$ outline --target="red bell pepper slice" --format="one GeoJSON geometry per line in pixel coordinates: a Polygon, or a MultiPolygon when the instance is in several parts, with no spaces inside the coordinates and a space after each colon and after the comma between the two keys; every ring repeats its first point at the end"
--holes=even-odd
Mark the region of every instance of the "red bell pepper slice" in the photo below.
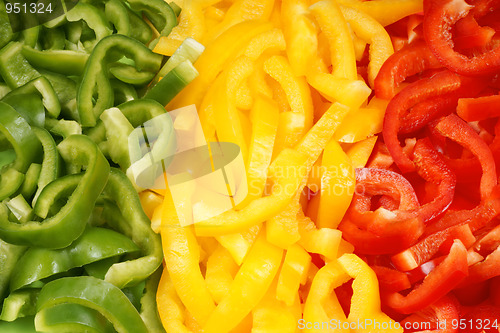
{"type": "Polygon", "coordinates": [[[387,267],[374,265],[375,266],[370,266],[377,276],[379,283],[379,287],[384,290],[392,292],[397,292],[411,288],[411,284],[407,275],[403,272],[387,267]]]}
{"type": "Polygon", "coordinates": [[[471,127],[457,116],[454,114],[440,119],[435,126],[436,130],[445,136],[458,143],[471,152],[477,157],[481,165],[483,174],[482,174],[480,186],[481,199],[484,200],[490,195],[493,189],[497,184],[497,178],[495,162],[492,153],[487,145],[471,127]]]}
{"type": "Polygon", "coordinates": [[[375,93],[378,98],[390,100],[396,93],[396,89],[406,78],[422,72],[427,69],[443,67],[440,63],[422,40],[418,40],[407,45],[400,50],[391,55],[384,63],[374,81],[374,87],[375,93]]]}
{"type": "Polygon", "coordinates": [[[458,73],[466,75],[485,75],[494,73],[500,70],[500,46],[496,45],[490,50],[480,54],[469,57],[456,51],[452,37],[452,29],[457,22],[468,15],[479,17],[498,6],[498,1],[485,0],[477,1],[473,7],[468,4],[463,0],[424,0],[424,20],[423,22],[424,34],[427,44],[431,50],[444,66],[458,73]]]}
{"type": "Polygon", "coordinates": [[[500,247],[499,247],[485,258],[482,262],[477,263],[469,267],[469,276],[460,283],[459,287],[464,287],[476,283],[481,282],[500,275],[500,247]]]}
{"type": "Polygon", "coordinates": [[[452,95],[456,101],[468,90],[474,86],[480,84],[479,81],[456,74],[447,70],[443,70],[428,78],[422,79],[411,84],[404,89],[393,98],[389,103],[386,110],[383,127],[383,137],[388,149],[396,164],[403,173],[409,172],[415,170],[415,166],[412,161],[403,151],[398,138],[398,134],[401,124],[401,119],[408,110],[419,103],[432,98],[448,94],[451,99],[452,95]]]}
{"type": "Polygon", "coordinates": [[[437,194],[432,201],[421,206],[418,210],[418,214],[424,222],[431,220],[445,211],[450,205],[453,200],[456,181],[455,175],[448,167],[438,153],[432,146],[429,139],[422,139],[417,141],[414,151],[414,163],[416,164],[418,174],[425,180],[437,186],[437,194]]]}
{"type": "Polygon", "coordinates": [[[417,331],[420,333],[457,333],[457,325],[454,325],[459,322],[460,312],[459,305],[454,297],[448,295],[443,297],[434,303],[426,310],[412,315],[401,321],[401,326],[404,328],[410,328],[410,330],[405,329],[405,332],[411,331],[413,332],[417,331]],[[416,330],[411,329],[411,328],[415,328],[416,330]]]}
{"type": "Polygon", "coordinates": [[[440,263],[437,267],[426,276],[421,284],[411,291],[408,295],[404,296],[399,293],[391,293],[385,296],[386,304],[397,311],[403,313],[412,313],[421,310],[434,303],[456,287],[468,273],[467,251],[463,244],[458,240],[456,240],[450,250],[449,254],[444,261],[440,263]]]}
{"type": "Polygon", "coordinates": [[[467,224],[462,225],[451,227],[428,236],[421,240],[416,244],[409,248],[393,256],[392,261],[396,268],[402,271],[409,271],[418,267],[433,258],[437,254],[445,250],[449,250],[449,245],[454,240],[459,238],[466,248],[470,247],[474,243],[475,238],[467,224]]]}
{"type": "Polygon", "coordinates": [[[478,121],[496,117],[500,117],[500,95],[494,95],[490,96],[486,96],[473,98],[462,98],[458,100],[457,110],[457,114],[463,119],[468,122],[474,121],[478,121]]]}
{"type": "Polygon", "coordinates": [[[495,30],[489,27],[480,26],[476,20],[472,15],[468,15],[460,20],[455,24],[455,32],[456,36],[454,40],[454,43],[457,50],[463,50],[479,48],[484,48],[487,44],[491,42],[492,38],[495,34],[495,30]]]}

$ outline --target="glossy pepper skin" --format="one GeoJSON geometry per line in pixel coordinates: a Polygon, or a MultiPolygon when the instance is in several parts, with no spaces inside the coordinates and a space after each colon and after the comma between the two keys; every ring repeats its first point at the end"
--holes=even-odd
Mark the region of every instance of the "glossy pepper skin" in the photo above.
{"type": "Polygon", "coordinates": [[[141,43],[129,37],[118,35],[113,35],[102,39],[95,47],[87,63],[80,87],[77,94],[77,103],[82,126],[95,126],[97,119],[104,110],[113,106],[114,97],[107,71],[109,59],[116,57],[117,53],[132,58],[138,71],[157,72],[160,68],[162,56],[154,53],[141,43]],[[95,105],[93,101],[94,89],[97,89],[98,97],[95,105]]]}
{"type": "Polygon", "coordinates": [[[48,248],[61,248],[67,246],[81,235],[97,199],[105,185],[109,174],[109,164],[96,145],[91,140],[84,136],[75,135],[68,138],[58,145],[58,151],[67,163],[74,166],[85,165],[86,170],[82,178],[77,175],[70,175],[56,180],[48,184],[40,194],[35,209],[40,217],[45,218],[44,223],[32,222],[20,224],[9,221],[6,207],[3,203],[0,207],[0,236],[5,240],[12,243],[36,246],[42,246],[48,248]],[[49,217],[49,209],[56,200],[72,194],[66,204],[56,213],[49,217]]]}

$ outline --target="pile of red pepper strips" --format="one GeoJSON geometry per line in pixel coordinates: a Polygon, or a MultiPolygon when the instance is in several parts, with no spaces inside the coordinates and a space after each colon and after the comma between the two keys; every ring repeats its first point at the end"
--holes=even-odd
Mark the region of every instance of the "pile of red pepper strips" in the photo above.
{"type": "MultiPolygon", "coordinates": [[[[367,168],[356,170],[357,190],[350,207],[339,228],[374,270],[379,278],[383,309],[406,327],[415,327],[415,332],[426,323],[433,322],[432,332],[497,332],[500,324],[500,277],[500,200],[497,169],[500,165],[500,86],[498,81],[500,72],[500,0],[424,0],[424,12],[419,25],[404,19],[389,27],[396,34],[406,34],[401,28],[408,28],[412,41],[404,45],[385,62],[375,81],[375,96],[389,101],[384,121],[383,140],[379,140],[367,168]]],[[[349,292],[345,287],[337,294],[345,301],[349,292]]]]}

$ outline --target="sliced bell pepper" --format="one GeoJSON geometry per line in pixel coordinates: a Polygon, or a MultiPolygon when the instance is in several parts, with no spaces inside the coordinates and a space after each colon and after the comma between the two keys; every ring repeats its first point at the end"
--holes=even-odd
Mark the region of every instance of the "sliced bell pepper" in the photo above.
{"type": "Polygon", "coordinates": [[[298,291],[300,286],[306,283],[307,279],[307,275],[311,261],[311,257],[300,245],[294,244],[287,249],[285,257],[279,276],[276,289],[276,299],[284,302],[288,306],[292,306],[297,301],[298,291]]]}
{"type": "Polygon", "coordinates": [[[132,286],[145,279],[155,272],[161,263],[162,255],[161,242],[158,235],[154,233],[150,226],[150,221],[145,214],[141,207],[139,197],[135,189],[124,173],[117,169],[112,168],[109,174],[109,178],[103,193],[106,195],[114,202],[115,206],[109,205],[107,207],[117,207],[114,209],[106,210],[106,206],[103,212],[104,216],[107,216],[110,222],[115,224],[115,228],[133,240],[140,248],[142,257],[114,264],[106,273],[105,280],[119,287],[132,286]]]}
{"type": "Polygon", "coordinates": [[[29,248],[19,260],[19,265],[14,269],[12,277],[10,281],[10,290],[14,291],[35,282],[55,274],[67,271],[75,267],[79,267],[96,261],[126,253],[131,253],[140,250],[130,239],[116,232],[107,229],[106,228],[89,228],[74,242],[69,247],[58,250],[51,250],[43,248],[29,248]],[[37,267],[37,271],[32,271],[32,267],[37,267]]]}
{"type": "Polygon", "coordinates": [[[55,280],[45,285],[40,292],[37,302],[37,314],[35,317],[35,327],[39,330],[44,330],[46,324],[47,314],[44,310],[64,303],[82,305],[98,311],[108,320],[112,323],[117,332],[149,332],[139,314],[121,290],[109,283],[93,277],[81,276],[79,277],[68,277],[55,280]]]}
{"type": "Polygon", "coordinates": [[[429,47],[442,64],[456,72],[466,75],[477,75],[494,74],[500,67],[500,47],[494,45],[491,49],[471,57],[465,55],[454,50],[451,30],[456,25],[457,21],[469,15],[483,16],[488,11],[499,7],[497,3],[486,0],[477,2],[478,4],[486,7],[483,13],[474,12],[474,8],[464,1],[454,1],[450,0],[442,1],[425,0],[424,3],[424,19],[423,23],[425,39],[429,47]]]}
{"type": "Polygon", "coordinates": [[[0,50],[0,75],[10,88],[13,89],[17,88],[41,76],[40,73],[33,68],[24,57],[21,52],[22,52],[23,44],[19,42],[14,42],[12,41],[0,50]]]}
{"type": "Polygon", "coordinates": [[[411,313],[423,309],[438,300],[459,284],[468,273],[467,251],[460,241],[456,240],[451,248],[448,256],[432,271],[425,278],[421,285],[412,290],[408,295],[404,296],[399,293],[391,293],[387,295],[385,300],[387,305],[399,312],[404,313],[411,313]]]}
{"type": "Polygon", "coordinates": [[[77,103],[82,126],[95,126],[96,120],[104,110],[113,106],[113,95],[111,85],[107,73],[108,60],[111,55],[118,52],[135,60],[135,65],[139,71],[148,71],[155,72],[159,70],[161,64],[162,56],[154,53],[148,49],[141,43],[129,37],[118,35],[113,35],[102,39],[96,46],[86,64],[86,67],[79,90],[77,94],[77,103]],[[98,97],[97,102],[93,102],[94,89],[97,89],[98,97]]]}
{"type": "Polygon", "coordinates": [[[39,216],[45,219],[43,223],[32,221],[22,224],[13,223],[9,221],[6,213],[7,209],[4,204],[0,206],[0,210],[5,211],[0,216],[0,234],[3,239],[12,243],[36,245],[51,248],[61,248],[67,246],[82,234],[93,207],[107,180],[109,171],[109,165],[97,146],[89,139],[83,136],[74,135],[68,138],[59,144],[58,149],[64,160],[71,165],[85,165],[87,169],[83,176],[74,175],[59,179],[46,186],[38,198],[35,210],[39,216]],[[49,210],[54,201],[70,194],[74,190],[65,205],[54,215],[49,216],[49,210]]]}
{"type": "Polygon", "coordinates": [[[283,254],[282,250],[268,243],[262,233],[257,239],[235,277],[228,294],[224,297],[211,314],[203,328],[204,332],[225,332],[236,326],[251,310],[264,296],[278,271],[282,258],[283,254]]]}
{"type": "Polygon", "coordinates": [[[238,269],[238,265],[237,265],[229,252],[220,245],[209,257],[207,263],[207,267],[205,275],[205,280],[208,288],[215,302],[218,303],[228,294],[235,275],[238,269]]]}
{"type": "Polygon", "coordinates": [[[339,4],[355,8],[366,13],[378,21],[384,27],[396,22],[410,15],[420,13],[423,9],[422,2],[418,0],[384,0],[373,2],[368,2],[356,0],[338,0],[339,4]]]}
{"type": "Polygon", "coordinates": [[[457,114],[463,119],[468,122],[474,121],[478,121],[496,117],[500,115],[498,110],[498,106],[500,103],[500,95],[492,95],[488,96],[473,98],[462,98],[458,100],[457,110],[457,114]]]}

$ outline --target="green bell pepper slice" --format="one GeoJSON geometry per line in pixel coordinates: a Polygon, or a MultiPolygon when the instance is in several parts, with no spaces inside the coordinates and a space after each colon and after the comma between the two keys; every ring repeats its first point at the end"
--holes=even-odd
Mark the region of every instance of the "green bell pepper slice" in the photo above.
{"type": "Polygon", "coordinates": [[[131,85],[120,81],[116,79],[111,79],[110,81],[113,91],[114,99],[114,103],[119,105],[129,101],[135,100],[139,98],[136,89],[131,85]]]}
{"type": "Polygon", "coordinates": [[[135,12],[126,5],[129,16],[130,26],[131,31],[129,36],[139,41],[145,45],[150,42],[153,36],[153,32],[149,26],[142,18],[142,17],[135,12]]]}
{"type": "Polygon", "coordinates": [[[43,26],[42,29],[39,42],[42,50],[59,50],[64,49],[66,36],[62,28],[58,27],[59,28],[53,28],[49,29],[43,26]]]}
{"type": "Polygon", "coordinates": [[[45,129],[41,128],[34,127],[33,131],[41,143],[43,148],[43,159],[39,176],[37,182],[37,188],[33,202],[33,207],[36,202],[38,197],[45,186],[57,178],[58,178],[61,172],[61,165],[60,156],[55,142],[53,138],[45,129]]]}
{"type": "Polygon", "coordinates": [[[56,332],[87,333],[115,333],[115,331],[112,324],[108,321],[96,310],[74,303],[65,303],[54,305],[56,306],[46,308],[37,313],[37,331],[42,332],[56,332]]]}
{"type": "Polygon", "coordinates": [[[121,288],[128,286],[134,285],[152,275],[161,264],[163,257],[161,243],[159,236],[153,232],[150,226],[150,221],[143,210],[138,195],[133,186],[125,174],[118,169],[111,168],[108,182],[103,193],[115,203],[105,205],[103,211],[103,216],[107,219],[109,224],[115,229],[129,237],[140,247],[142,257],[112,265],[106,274],[105,280],[121,288]]]}
{"type": "Polygon", "coordinates": [[[57,95],[53,86],[48,79],[42,76],[40,76],[15,89],[8,93],[3,99],[9,98],[15,95],[38,94],[42,99],[43,105],[49,114],[56,119],[59,115],[61,110],[61,106],[57,95]]]}
{"type": "Polygon", "coordinates": [[[19,318],[30,316],[34,316],[36,313],[36,304],[38,295],[40,290],[38,289],[28,289],[26,290],[22,290],[12,293],[5,299],[3,304],[2,309],[0,316],[0,320],[12,322],[19,318]]]}
{"type": "Polygon", "coordinates": [[[11,212],[20,223],[24,223],[28,221],[33,218],[33,210],[31,206],[27,202],[25,198],[20,194],[10,200],[6,200],[5,203],[11,212]]]}
{"type": "Polygon", "coordinates": [[[23,43],[10,41],[4,48],[0,50],[0,75],[10,88],[13,89],[17,88],[41,76],[40,73],[33,68],[22,54],[23,43]]]}
{"type": "Polygon", "coordinates": [[[12,273],[16,267],[18,261],[27,249],[27,248],[23,246],[19,246],[8,243],[1,239],[0,240],[0,267],[2,267],[2,274],[0,274],[0,301],[3,299],[8,289],[12,273]]]}
{"type": "Polygon", "coordinates": [[[149,331],[149,332],[162,333],[167,333],[163,327],[158,311],[156,300],[156,295],[162,271],[163,271],[161,267],[146,281],[145,291],[143,296],[140,301],[141,305],[141,309],[140,314],[149,331]]]}
{"type": "Polygon", "coordinates": [[[2,48],[15,37],[11,27],[9,17],[6,10],[4,0],[0,0],[0,48],[2,48]]]}
{"type": "Polygon", "coordinates": [[[85,68],[86,61],[88,60],[89,54],[82,52],[67,50],[38,50],[28,46],[24,46],[22,52],[23,56],[27,59],[30,64],[35,67],[66,75],[81,75],[85,68]]]}
{"type": "Polygon", "coordinates": [[[86,166],[86,170],[83,176],[75,187],[74,182],[75,174],[56,179],[47,185],[40,194],[34,207],[35,211],[45,221],[41,222],[32,221],[21,224],[10,222],[7,216],[7,209],[4,204],[0,204],[0,237],[6,241],[15,244],[36,246],[56,249],[68,246],[83,233],[96,201],[105,186],[109,173],[109,164],[95,143],[83,135],[73,135],[62,141],[58,146],[59,153],[68,165],[78,170],[81,166],[86,166]],[[49,211],[46,207],[57,200],[59,192],[66,194],[72,187],[74,188],[66,203],[54,215],[48,216],[49,211]]]}
{"type": "Polygon", "coordinates": [[[22,185],[25,177],[24,174],[13,168],[7,168],[7,170],[0,173],[0,200],[8,199],[11,195],[15,194],[22,185]]]}
{"type": "Polygon", "coordinates": [[[173,28],[177,25],[177,17],[175,13],[169,5],[165,1],[161,0],[127,0],[127,2],[133,10],[144,13],[147,18],[149,19],[161,36],[168,36],[173,28]]]}
{"type": "Polygon", "coordinates": [[[10,290],[14,291],[24,287],[32,283],[61,272],[67,271],[73,268],[82,266],[108,258],[118,256],[127,253],[132,253],[139,250],[136,244],[129,238],[119,233],[109,229],[96,227],[88,227],[82,235],[68,247],[60,250],[53,250],[33,247],[28,249],[20,259],[12,274],[10,282],[10,290]]]}
{"type": "Polygon", "coordinates": [[[80,86],[77,95],[77,103],[82,125],[88,127],[95,126],[97,119],[104,110],[113,106],[114,102],[114,97],[113,92],[108,75],[108,67],[110,58],[116,57],[117,51],[121,56],[123,55],[135,61],[135,65],[139,71],[156,72],[160,67],[163,56],[154,53],[138,41],[128,37],[120,35],[113,35],[104,38],[95,47],[86,65],[86,69],[80,86]],[[95,90],[97,92],[96,103],[93,102],[95,90]]]}
{"type": "Polygon", "coordinates": [[[105,5],[104,11],[106,18],[114,25],[117,34],[125,35],[131,37],[131,29],[129,13],[126,6],[119,0],[106,0],[105,5]]]}
{"type": "Polygon", "coordinates": [[[189,60],[185,60],[178,65],[164,76],[161,80],[148,91],[144,97],[148,99],[152,99],[158,101],[161,105],[166,105],[185,87],[193,80],[197,77],[199,73],[189,60]]]}
{"type": "Polygon", "coordinates": [[[28,169],[25,175],[23,183],[20,189],[21,194],[26,200],[30,200],[36,192],[37,188],[38,181],[41,174],[42,165],[37,163],[32,163],[28,169]]]}
{"type": "Polygon", "coordinates": [[[85,36],[82,34],[82,42],[87,51],[91,51],[99,41],[106,37],[111,35],[113,31],[103,12],[97,8],[90,4],[80,1],[76,6],[66,13],[66,19],[70,22],[76,22],[83,20],[93,33],[88,35],[93,35],[96,39],[85,40],[85,36]]]}
{"type": "Polygon", "coordinates": [[[35,318],[35,327],[40,331],[43,327],[44,321],[43,310],[50,307],[64,303],[69,303],[82,305],[95,310],[102,314],[108,321],[112,323],[115,329],[119,333],[149,333],[139,314],[129,300],[122,291],[110,283],[90,276],[82,276],[80,277],[71,277],[63,278],[47,283],[42,289],[39,295],[37,303],[37,308],[38,312],[35,318]]]}
{"type": "Polygon", "coordinates": [[[10,105],[27,121],[30,126],[34,126],[43,127],[45,124],[45,109],[42,101],[39,95],[35,94],[9,94],[8,96],[4,97],[1,101],[10,105]]]}
{"type": "MultiPolygon", "coordinates": [[[[11,165],[11,167],[22,173],[26,172],[31,163],[36,162],[41,158],[41,146],[39,141],[33,132],[31,127],[25,119],[11,106],[1,101],[0,102],[0,134],[6,138],[16,153],[16,159],[11,165]]],[[[0,146],[4,151],[5,147],[0,146]]]]}

